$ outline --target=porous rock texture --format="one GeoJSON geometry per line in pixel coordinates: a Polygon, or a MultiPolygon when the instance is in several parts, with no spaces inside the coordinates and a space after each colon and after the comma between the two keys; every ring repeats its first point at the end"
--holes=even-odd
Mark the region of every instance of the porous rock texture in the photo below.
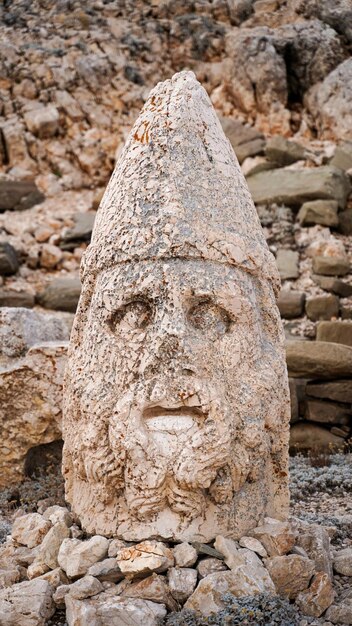
{"type": "Polygon", "coordinates": [[[22,479],[27,453],[31,448],[61,439],[61,412],[63,376],[66,359],[67,342],[69,335],[68,329],[63,320],[52,315],[46,315],[25,309],[5,308],[0,309],[0,429],[1,433],[0,450],[0,486],[4,487],[22,479]]]}
{"type": "Polygon", "coordinates": [[[275,301],[279,286],[278,271],[266,244],[255,208],[236,158],[207,95],[192,72],[182,72],[154,88],[132,130],[105,193],[95,223],[92,238],[81,267],[83,285],[71,339],[64,407],[64,470],[67,498],[87,531],[136,541],[152,537],[209,541],[219,534],[239,537],[267,516],[286,518],[288,505],[288,440],[289,402],[282,327],[275,301]]]}

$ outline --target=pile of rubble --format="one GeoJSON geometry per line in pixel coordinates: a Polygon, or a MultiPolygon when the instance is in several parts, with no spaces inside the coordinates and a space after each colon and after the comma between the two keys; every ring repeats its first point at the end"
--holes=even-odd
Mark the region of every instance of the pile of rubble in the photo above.
{"type": "Polygon", "coordinates": [[[238,541],[218,535],[213,546],[198,542],[173,544],[152,540],[134,544],[97,535],[87,538],[66,507],[52,506],[40,513],[18,514],[13,524],[12,533],[0,549],[1,560],[0,581],[0,621],[4,624],[20,624],[24,626],[44,626],[57,610],[65,608],[68,626],[101,626],[116,622],[157,626],[169,613],[193,611],[205,618],[223,611],[227,593],[239,598],[261,594],[278,595],[294,603],[299,614],[327,620],[315,623],[352,624],[352,599],[348,589],[337,598],[333,585],[333,572],[346,578],[352,576],[352,548],[348,547],[332,553],[329,535],[333,537],[336,529],[310,524],[294,518],[290,523],[268,518],[259,526],[238,541]]]}

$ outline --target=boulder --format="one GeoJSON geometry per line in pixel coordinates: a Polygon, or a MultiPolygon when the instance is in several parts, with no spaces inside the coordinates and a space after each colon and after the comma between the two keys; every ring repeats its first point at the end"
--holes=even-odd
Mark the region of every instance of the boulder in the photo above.
{"type": "Polygon", "coordinates": [[[64,539],[69,538],[70,534],[69,529],[65,523],[59,520],[48,532],[41,543],[38,555],[37,560],[47,565],[50,569],[54,569],[58,567],[58,554],[62,543],[64,539]]]}
{"type": "Polygon", "coordinates": [[[334,571],[342,575],[347,576],[352,576],[352,547],[348,547],[337,552],[335,555],[333,562],[333,567],[334,571]]]}
{"type": "Polygon", "coordinates": [[[244,548],[251,550],[256,553],[263,558],[266,558],[268,555],[266,550],[261,542],[253,537],[249,537],[243,536],[239,541],[239,545],[244,548]]]}
{"type": "Polygon", "coordinates": [[[295,291],[281,290],[277,302],[277,304],[282,318],[287,319],[293,319],[302,316],[304,311],[305,297],[306,297],[304,292],[295,291]]]}
{"type": "Polygon", "coordinates": [[[324,166],[315,168],[289,169],[283,168],[261,172],[248,177],[247,182],[255,204],[284,204],[288,206],[299,206],[308,201],[319,199],[336,200],[340,208],[344,208],[351,187],[348,178],[344,172],[331,166],[324,166]]]}
{"type": "MultiPolygon", "coordinates": [[[[25,469],[27,455],[32,448],[61,439],[61,414],[63,377],[66,360],[67,344],[53,342],[50,344],[31,347],[26,355],[13,365],[9,365],[0,371],[0,428],[1,432],[0,451],[0,486],[7,486],[14,483],[18,483],[23,477],[25,469]]],[[[8,347],[8,352],[12,350],[21,350],[23,344],[21,338],[8,347]]]]}
{"type": "Polygon", "coordinates": [[[306,402],[304,417],[309,421],[317,422],[325,424],[336,425],[349,425],[352,417],[352,413],[348,406],[343,406],[334,403],[321,400],[308,400],[306,402]]]}
{"type": "Polygon", "coordinates": [[[49,620],[55,612],[55,606],[52,599],[53,589],[47,581],[36,579],[36,580],[20,582],[6,589],[0,590],[0,624],[7,626],[46,626],[49,620]]]}
{"type": "Polygon", "coordinates": [[[311,382],[306,385],[306,394],[309,396],[331,400],[338,402],[352,403],[352,387],[351,380],[339,380],[341,381],[336,381],[321,383],[311,382]]]}
{"type": "Polygon", "coordinates": [[[317,200],[304,203],[298,213],[298,217],[299,223],[303,226],[311,226],[317,224],[331,227],[335,227],[339,224],[338,213],[338,205],[337,201],[331,200],[317,200]]]}
{"type": "Polygon", "coordinates": [[[15,519],[12,529],[12,539],[16,542],[31,548],[39,545],[51,527],[51,523],[46,520],[39,513],[33,513],[21,516],[15,519]]]}
{"type": "MultiPolygon", "coordinates": [[[[65,585],[65,596],[67,592],[74,598],[80,600],[96,595],[104,590],[103,585],[97,579],[90,575],[86,575],[81,578],[75,582],[69,585],[65,585]]],[[[63,588],[58,588],[56,597],[63,596],[63,588]]]]}
{"type": "Polygon", "coordinates": [[[53,280],[44,290],[44,291],[37,295],[37,300],[40,305],[47,309],[65,311],[74,313],[76,310],[81,291],[81,283],[79,278],[59,278],[53,280]]]}
{"type": "Polygon", "coordinates": [[[106,557],[108,549],[108,539],[99,535],[95,535],[85,542],[78,539],[64,539],[60,547],[58,555],[58,562],[60,566],[70,578],[72,578],[85,575],[90,567],[90,566],[106,557]]]}
{"type": "Polygon", "coordinates": [[[0,242],[0,276],[8,276],[14,274],[18,271],[19,264],[16,251],[14,247],[8,243],[4,242],[0,242]]]}
{"type": "Polygon", "coordinates": [[[281,556],[290,551],[294,544],[295,540],[295,535],[288,522],[283,522],[266,518],[264,524],[252,530],[250,534],[261,542],[270,556],[281,556]]]}
{"type": "Polygon", "coordinates": [[[352,625],[352,598],[347,598],[342,600],[336,604],[332,604],[329,608],[326,613],[325,618],[334,624],[340,624],[344,626],[352,625]]]}
{"type": "Polygon", "coordinates": [[[313,274],[312,278],[320,287],[326,291],[334,293],[344,298],[352,296],[352,285],[349,284],[337,278],[328,276],[318,275],[313,274]]]}
{"type": "Polygon", "coordinates": [[[313,273],[320,274],[332,276],[341,276],[349,273],[350,269],[350,264],[347,258],[343,257],[317,256],[313,258],[313,273]]]}
{"type": "Polygon", "coordinates": [[[339,344],[347,345],[352,347],[352,322],[329,321],[331,322],[323,321],[325,322],[320,322],[317,326],[317,332],[316,339],[320,341],[331,342],[339,344]]]}
{"type": "Polygon", "coordinates": [[[175,561],[175,565],[179,567],[190,567],[196,562],[198,557],[197,552],[193,546],[186,542],[176,545],[173,550],[173,553],[175,561]]]}
{"type": "Polygon", "coordinates": [[[352,59],[349,58],[337,66],[322,82],[311,89],[308,93],[305,99],[305,104],[312,115],[320,138],[325,139],[334,140],[339,139],[348,140],[352,140],[352,113],[350,104],[352,96],[352,59]]]}
{"type": "Polygon", "coordinates": [[[159,573],[165,571],[174,565],[174,557],[172,552],[164,543],[155,541],[145,541],[128,548],[124,548],[117,554],[116,559],[121,570],[124,575],[135,576],[139,576],[149,574],[155,572],[159,573]]]}
{"type": "Polygon", "coordinates": [[[338,228],[339,232],[343,234],[348,236],[352,234],[352,208],[348,208],[340,213],[339,216],[339,226],[338,228]]]}
{"type": "Polygon", "coordinates": [[[352,377],[352,348],[339,344],[329,342],[315,341],[310,342],[302,341],[286,341],[286,358],[289,375],[294,378],[311,378],[324,379],[345,378],[352,377]]]}
{"type": "Polygon", "coordinates": [[[28,111],[24,115],[24,120],[28,130],[36,136],[41,139],[52,137],[57,133],[59,126],[59,113],[56,107],[51,105],[41,106],[28,111]]]}
{"type": "Polygon", "coordinates": [[[309,423],[301,423],[293,424],[290,430],[290,451],[295,454],[298,452],[306,453],[312,451],[326,452],[330,453],[333,451],[336,453],[342,451],[345,446],[345,440],[341,436],[337,436],[327,429],[317,425],[309,423]]]}
{"type": "Polygon", "coordinates": [[[42,203],[46,199],[42,192],[41,193],[33,181],[18,181],[0,180],[0,212],[9,210],[16,211],[20,211],[28,209],[35,205],[42,203]]]}
{"type": "Polygon", "coordinates": [[[257,580],[255,568],[249,571],[244,564],[234,571],[219,572],[210,574],[201,580],[193,593],[189,598],[185,604],[185,608],[196,611],[207,617],[213,613],[218,613],[224,606],[224,595],[229,593],[237,597],[249,596],[267,592],[271,593],[275,593],[275,588],[268,573],[264,582],[260,574],[257,580]]]}
{"type": "Polygon", "coordinates": [[[352,170],[352,141],[346,141],[340,143],[336,148],[335,152],[330,164],[341,169],[345,171],[352,170]]]}
{"type": "Polygon", "coordinates": [[[265,565],[274,583],[277,593],[290,599],[295,599],[300,592],[306,590],[315,571],[314,562],[308,558],[293,554],[285,556],[278,556],[265,560],[265,565]]]}
{"type": "Polygon", "coordinates": [[[182,604],[192,595],[197,583],[197,570],[185,567],[184,568],[176,567],[168,569],[168,583],[170,591],[174,599],[182,604]]]}
{"type": "Polygon", "coordinates": [[[290,279],[294,279],[298,278],[299,274],[298,263],[299,265],[299,256],[298,252],[290,250],[284,249],[278,249],[276,260],[280,275],[282,280],[290,279]]]}
{"type": "Polygon", "coordinates": [[[202,560],[198,563],[197,568],[198,574],[200,579],[204,578],[210,574],[220,571],[226,571],[227,567],[222,560],[210,557],[202,560]]]}
{"type": "Polygon", "coordinates": [[[117,582],[123,579],[123,575],[117,563],[116,558],[112,557],[109,557],[92,565],[88,570],[88,574],[93,576],[102,581],[117,582]]]}
{"type": "Polygon", "coordinates": [[[72,249],[78,245],[81,241],[90,241],[96,215],[95,211],[90,211],[85,213],[76,213],[73,217],[75,224],[72,228],[67,229],[62,235],[60,247],[64,249],[72,249]]]}
{"type": "Polygon", "coordinates": [[[66,619],[69,626],[87,625],[92,626],[112,626],[112,624],[130,625],[157,626],[166,615],[166,609],[165,605],[146,600],[117,596],[114,587],[91,598],[80,600],[73,598],[70,593],[65,596],[66,610],[66,619]]]}
{"type": "Polygon", "coordinates": [[[304,147],[296,142],[288,140],[280,135],[277,135],[270,138],[267,142],[265,150],[265,153],[268,158],[282,167],[288,165],[305,158],[305,151],[304,147]]]}
{"type": "Polygon", "coordinates": [[[333,574],[332,569],[332,559],[330,547],[330,538],[326,529],[322,526],[315,524],[302,523],[299,529],[296,543],[299,547],[303,548],[311,560],[313,560],[315,565],[315,570],[318,572],[324,572],[328,577],[331,581],[333,574]]]}
{"type": "Polygon", "coordinates": [[[335,295],[330,294],[330,295],[313,296],[307,299],[305,306],[306,313],[309,319],[313,321],[324,320],[329,320],[334,317],[338,317],[339,311],[339,298],[335,295]]]}
{"type": "Polygon", "coordinates": [[[0,288],[0,308],[33,308],[35,304],[34,294],[29,292],[25,290],[14,291],[13,289],[4,288],[0,288]]]}
{"type": "MultiPolygon", "coordinates": [[[[120,594],[124,597],[137,598],[144,600],[149,600],[160,604],[164,604],[169,610],[173,611],[177,610],[178,606],[174,598],[171,594],[167,583],[167,579],[163,576],[154,573],[140,581],[134,582],[126,587],[126,589],[120,594]]],[[[189,594],[190,596],[195,586],[197,576],[196,575],[193,588],[189,594]]],[[[171,570],[176,568],[171,568],[171,570]]],[[[196,572],[195,570],[190,570],[196,572]]]]}
{"type": "Polygon", "coordinates": [[[323,572],[318,572],[314,577],[309,589],[300,593],[296,598],[296,602],[300,610],[306,615],[314,617],[320,617],[324,612],[332,603],[335,596],[332,585],[327,574],[323,572]]]}

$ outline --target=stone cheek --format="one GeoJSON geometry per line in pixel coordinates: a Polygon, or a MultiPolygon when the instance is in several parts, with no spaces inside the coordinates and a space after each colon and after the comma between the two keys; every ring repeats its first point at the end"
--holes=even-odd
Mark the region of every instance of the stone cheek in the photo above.
{"type": "Polygon", "coordinates": [[[182,540],[208,541],[218,534],[241,535],[260,521],[264,515],[286,515],[287,487],[286,448],[288,408],[285,368],[278,319],[271,288],[242,271],[219,262],[174,260],[122,265],[98,275],[93,294],[87,287],[83,293],[73,334],[67,380],[64,465],[67,495],[86,530],[137,541],[152,536],[182,540]]]}

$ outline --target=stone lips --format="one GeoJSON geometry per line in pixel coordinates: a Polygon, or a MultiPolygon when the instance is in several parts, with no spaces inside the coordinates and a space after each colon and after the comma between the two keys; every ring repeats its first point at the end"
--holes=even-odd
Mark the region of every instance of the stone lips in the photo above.
{"type": "Polygon", "coordinates": [[[83,287],[72,334],[64,398],[64,470],[67,498],[87,531],[137,541],[156,537],[186,541],[210,541],[218,534],[241,537],[268,515],[285,519],[288,509],[288,438],[289,404],[283,333],[275,299],[277,272],[265,242],[258,219],[234,157],[205,93],[190,73],[183,73],[157,87],[150,124],[142,136],[138,130],[145,121],[146,107],[131,134],[139,137],[130,141],[107,190],[95,224],[93,239],[85,260],[83,287]],[[176,131],[170,135],[157,123],[166,106],[169,123],[180,129],[178,141],[176,131]],[[207,128],[207,144],[197,136],[199,127],[207,128]],[[179,194],[175,203],[175,170],[179,176],[179,194]],[[210,230],[218,232],[216,247],[209,238],[210,230]],[[144,224],[154,225],[146,241],[144,224]],[[261,266],[254,250],[269,261],[261,266]],[[200,93],[204,101],[191,98],[190,92],[200,93]],[[124,227],[132,236],[127,240],[121,234],[124,227]],[[136,173],[127,181],[128,171],[136,173]],[[189,158],[194,143],[194,159],[189,158]]]}
{"type": "Polygon", "coordinates": [[[104,195],[98,212],[91,243],[82,261],[81,270],[82,281],[88,274],[95,273],[119,263],[175,257],[188,259],[197,258],[229,263],[270,281],[277,293],[279,286],[279,278],[274,258],[268,249],[253,202],[233,149],[225,136],[209,97],[192,72],[181,72],[155,87],[133,127],[104,195]]]}

